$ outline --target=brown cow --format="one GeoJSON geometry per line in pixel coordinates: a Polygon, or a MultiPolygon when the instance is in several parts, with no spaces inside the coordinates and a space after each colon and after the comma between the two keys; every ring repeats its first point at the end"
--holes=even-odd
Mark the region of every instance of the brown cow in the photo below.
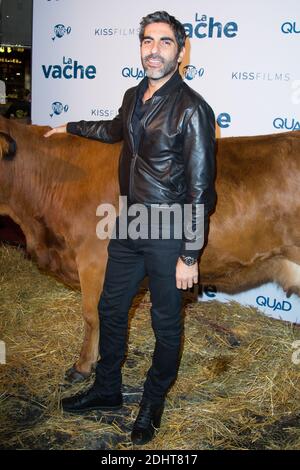
{"type": "MultiPolygon", "coordinates": [[[[99,240],[96,235],[96,224],[100,221],[96,214],[96,207],[102,202],[108,202],[118,206],[118,196],[117,167],[120,144],[109,145],[70,135],[56,135],[48,140],[43,137],[46,127],[26,126],[0,118],[0,214],[7,214],[21,227],[26,237],[28,250],[42,268],[50,271],[69,284],[81,287],[85,328],[85,337],[76,369],[69,371],[69,380],[80,378],[76,370],[87,376],[98,356],[98,320],[97,305],[105,270],[107,242],[99,240]]],[[[300,294],[300,198],[299,194],[300,178],[300,131],[261,136],[224,138],[218,140],[217,164],[218,168],[217,185],[218,200],[216,211],[211,218],[209,240],[200,263],[201,282],[213,284],[221,291],[233,293],[271,281],[278,282],[286,292],[300,294]]]]}

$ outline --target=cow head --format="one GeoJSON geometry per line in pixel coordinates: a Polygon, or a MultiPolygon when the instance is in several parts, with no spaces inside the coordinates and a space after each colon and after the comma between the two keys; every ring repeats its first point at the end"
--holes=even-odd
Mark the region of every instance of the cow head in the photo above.
{"type": "Polygon", "coordinates": [[[1,159],[5,160],[9,160],[13,159],[16,153],[17,148],[16,143],[12,137],[8,134],[3,132],[0,132],[0,161],[1,159]]]}

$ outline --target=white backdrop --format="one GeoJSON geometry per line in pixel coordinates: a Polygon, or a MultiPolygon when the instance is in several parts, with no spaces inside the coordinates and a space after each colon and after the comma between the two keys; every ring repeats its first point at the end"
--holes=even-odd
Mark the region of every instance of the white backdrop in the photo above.
{"type": "MultiPolygon", "coordinates": [[[[143,75],[139,54],[138,29],[141,17],[153,11],[165,9],[183,22],[190,36],[186,58],[180,70],[188,84],[201,93],[214,109],[217,119],[217,131],[219,136],[228,136],[266,134],[300,128],[300,73],[299,50],[300,31],[299,0],[252,0],[248,2],[237,0],[165,0],[146,2],[139,0],[34,0],[33,13],[32,117],[33,123],[54,126],[73,120],[85,120],[110,119],[116,114],[126,89],[137,84],[143,75]]],[[[300,322],[300,301],[296,296],[286,299],[283,291],[272,285],[267,285],[259,289],[236,296],[224,296],[220,293],[203,293],[203,299],[237,299],[241,302],[254,305],[271,315],[300,322]]]]}

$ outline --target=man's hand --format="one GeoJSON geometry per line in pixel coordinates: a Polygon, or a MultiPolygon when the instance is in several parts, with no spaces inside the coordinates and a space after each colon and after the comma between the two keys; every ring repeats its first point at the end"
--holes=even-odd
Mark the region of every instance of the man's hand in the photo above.
{"type": "Polygon", "coordinates": [[[59,133],[66,133],[67,131],[67,125],[63,125],[53,128],[45,134],[44,133],[44,137],[49,137],[54,134],[59,133]]]}
{"type": "Polygon", "coordinates": [[[177,262],[176,269],[176,285],[178,289],[185,289],[193,287],[193,284],[197,284],[198,282],[198,262],[191,266],[188,266],[179,258],[177,262]]]}

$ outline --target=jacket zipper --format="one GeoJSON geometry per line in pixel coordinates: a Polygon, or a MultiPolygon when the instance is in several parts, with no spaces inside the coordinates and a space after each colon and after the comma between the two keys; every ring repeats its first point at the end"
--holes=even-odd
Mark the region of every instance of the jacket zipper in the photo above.
{"type": "Polygon", "coordinates": [[[130,167],[129,184],[129,196],[130,202],[133,202],[133,177],[135,164],[137,156],[133,134],[132,121],[132,115],[131,115],[129,128],[130,132],[131,142],[133,151],[133,155],[130,163],[130,167]]]}
{"type": "Polygon", "coordinates": [[[137,156],[137,154],[134,154],[132,159],[131,161],[130,170],[130,174],[129,191],[129,196],[130,202],[134,202],[133,191],[133,187],[134,169],[135,165],[137,156]]]}

